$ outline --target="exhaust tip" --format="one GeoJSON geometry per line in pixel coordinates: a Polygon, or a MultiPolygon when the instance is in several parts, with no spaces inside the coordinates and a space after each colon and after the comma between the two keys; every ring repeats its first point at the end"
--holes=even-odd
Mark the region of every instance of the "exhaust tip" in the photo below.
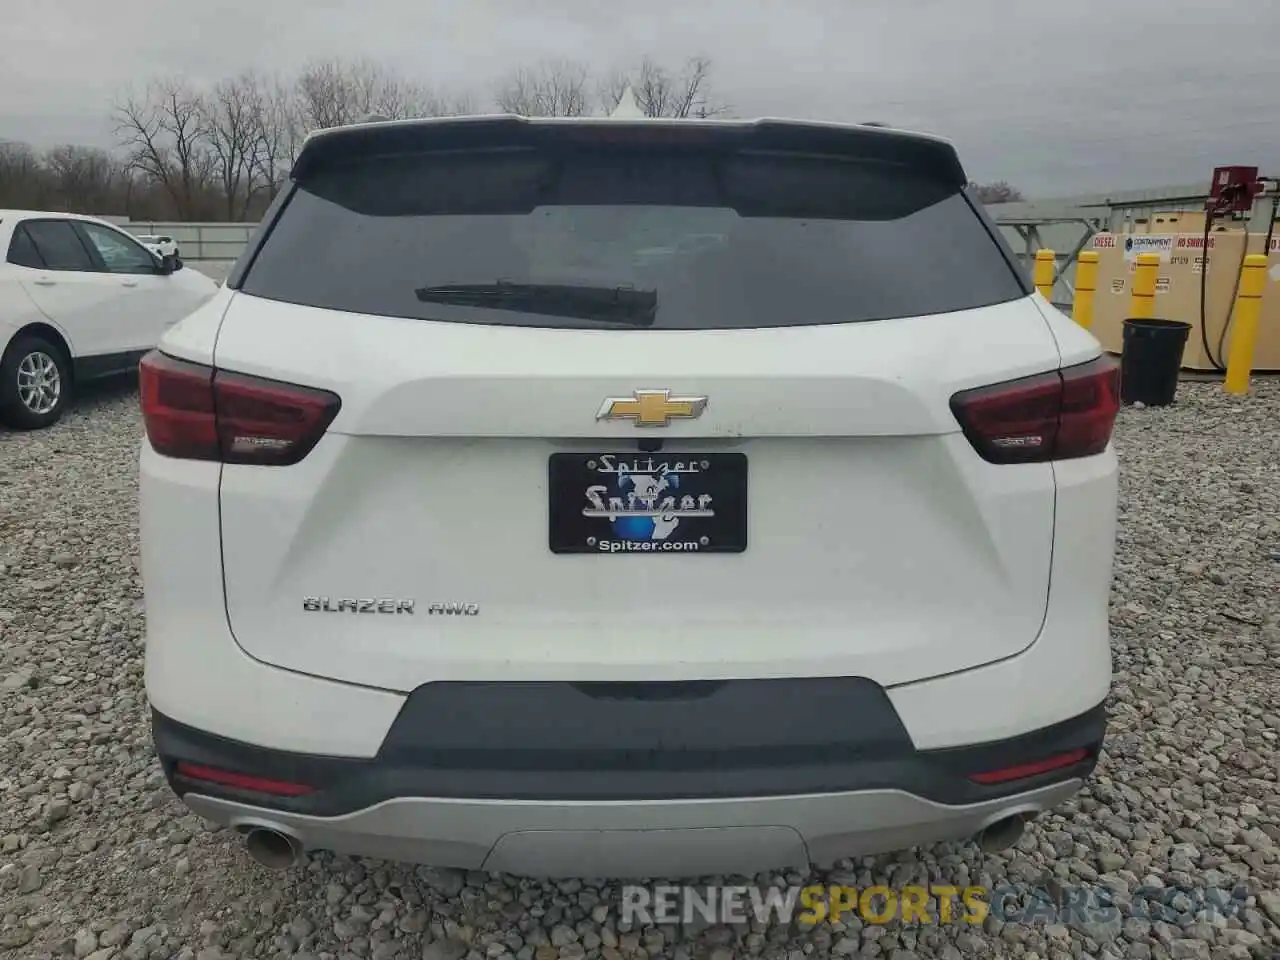
{"type": "Polygon", "coordinates": [[[277,830],[267,827],[255,826],[249,828],[245,834],[245,848],[248,854],[261,865],[276,870],[285,869],[295,864],[302,856],[302,845],[296,838],[277,830]]]}
{"type": "Polygon", "coordinates": [[[997,853],[1014,846],[1021,838],[1025,830],[1025,826],[1031,814],[1020,813],[1004,817],[993,822],[975,834],[974,841],[984,853],[997,853]]]}

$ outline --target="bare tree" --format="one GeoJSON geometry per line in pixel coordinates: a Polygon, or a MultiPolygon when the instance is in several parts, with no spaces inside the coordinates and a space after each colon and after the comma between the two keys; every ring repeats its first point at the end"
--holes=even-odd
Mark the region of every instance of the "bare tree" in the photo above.
{"type": "Polygon", "coordinates": [[[332,59],[312,62],[302,72],[297,81],[297,114],[305,131],[357,122],[373,114],[392,119],[449,115],[469,112],[472,105],[469,97],[448,97],[423,84],[404,78],[370,59],[347,61],[332,59]]]}
{"type": "Polygon", "coordinates": [[[286,178],[305,138],[306,130],[299,108],[299,99],[294,85],[277,77],[268,82],[264,81],[256,106],[254,128],[257,145],[254,154],[257,166],[256,177],[262,185],[267,197],[273,197],[286,178]]]}
{"type": "Polygon", "coordinates": [[[201,122],[213,161],[214,173],[220,188],[228,220],[243,220],[263,187],[263,163],[260,155],[264,147],[262,124],[266,98],[260,78],[252,72],[219,82],[201,99],[201,122]]]}
{"type": "Polygon", "coordinates": [[[46,186],[46,177],[38,155],[28,144],[10,141],[0,141],[0,206],[13,208],[36,207],[44,206],[46,186]]]}
{"type": "Polygon", "coordinates": [[[622,98],[626,89],[632,82],[631,74],[623,68],[615,67],[597,81],[597,95],[601,110],[606,114],[610,114],[616,109],[622,98]]]}
{"type": "Polygon", "coordinates": [[[468,94],[447,94],[427,85],[412,81],[399,80],[396,86],[394,97],[382,103],[377,111],[389,119],[400,119],[467,115],[475,112],[474,99],[468,94]]]}
{"type": "Polygon", "coordinates": [[[589,108],[587,67],[579,62],[561,59],[544,61],[534,66],[521,68],[512,72],[499,84],[495,98],[496,105],[504,112],[527,116],[552,116],[575,117],[586,115],[589,108]]]}
{"type": "Polygon", "coordinates": [[[970,182],[969,187],[979,201],[984,204],[994,204],[1020,201],[1024,199],[1023,194],[1015,187],[1005,181],[997,181],[987,184],[981,184],[970,182]]]}
{"type": "Polygon", "coordinates": [[[120,145],[125,149],[129,165],[163,188],[170,198],[178,216],[183,219],[194,219],[204,207],[204,198],[214,165],[204,121],[204,110],[201,97],[180,80],[162,80],[151,83],[142,98],[130,93],[113,110],[120,145]]]}
{"type": "Polygon", "coordinates": [[[679,71],[673,72],[647,55],[634,71],[616,70],[601,83],[599,93],[607,113],[615,108],[627,86],[631,87],[640,108],[650,117],[687,118],[708,118],[728,113],[728,106],[711,95],[710,87],[711,60],[703,56],[690,57],[679,71]]]}
{"type": "Polygon", "coordinates": [[[309,63],[296,79],[296,111],[303,130],[338,126],[351,121],[349,94],[340,62],[334,60],[309,63]]]}
{"type": "Polygon", "coordinates": [[[119,198],[115,194],[122,178],[119,163],[104,150],[74,145],[62,145],[47,151],[44,161],[54,202],[45,205],[53,205],[71,212],[94,213],[116,213],[121,211],[109,209],[119,198]]]}

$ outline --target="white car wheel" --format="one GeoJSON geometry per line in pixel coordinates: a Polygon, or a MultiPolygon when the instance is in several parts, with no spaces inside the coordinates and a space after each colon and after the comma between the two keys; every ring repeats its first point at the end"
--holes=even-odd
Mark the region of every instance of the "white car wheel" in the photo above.
{"type": "Polygon", "coordinates": [[[18,429],[36,429],[48,426],[60,419],[71,389],[70,365],[56,346],[39,337],[23,337],[12,343],[0,365],[0,419],[18,429]]]}

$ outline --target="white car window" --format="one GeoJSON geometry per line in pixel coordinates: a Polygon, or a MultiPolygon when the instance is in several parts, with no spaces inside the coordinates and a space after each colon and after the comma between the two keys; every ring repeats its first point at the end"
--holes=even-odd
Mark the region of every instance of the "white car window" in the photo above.
{"type": "Polygon", "coordinates": [[[94,271],[92,260],[72,225],[66,220],[31,220],[24,223],[26,231],[40,255],[46,268],[51,270],[82,271],[94,271]]]}
{"type": "Polygon", "coordinates": [[[138,243],[112,230],[90,223],[81,223],[80,225],[100,255],[109,272],[129,274],[153,274],[157,272],[157,264],[154,256],[138,243]]]}
{"type": "Polygon", "coordinates": [[[46,265],[44,260],[26,228],[23,224],[19,223],[15,229],[11,239],[6,262],[19,266],[37,269],[44,269],[46,265]]]}

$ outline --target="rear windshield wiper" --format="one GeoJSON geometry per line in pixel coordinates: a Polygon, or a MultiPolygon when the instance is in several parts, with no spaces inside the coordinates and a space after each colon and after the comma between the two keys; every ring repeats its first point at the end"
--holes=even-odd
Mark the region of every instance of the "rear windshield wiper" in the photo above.
{"type": "Polygon", "coordinates": [[[615,287],[514,283],[500,281],[492,284],[441,285],[419,288],[414,292],[420,302],[516,311],[534,314],[623,323],[636,326],[652,325],[656,318],[657,292],[621,286],[615,287]]]}

